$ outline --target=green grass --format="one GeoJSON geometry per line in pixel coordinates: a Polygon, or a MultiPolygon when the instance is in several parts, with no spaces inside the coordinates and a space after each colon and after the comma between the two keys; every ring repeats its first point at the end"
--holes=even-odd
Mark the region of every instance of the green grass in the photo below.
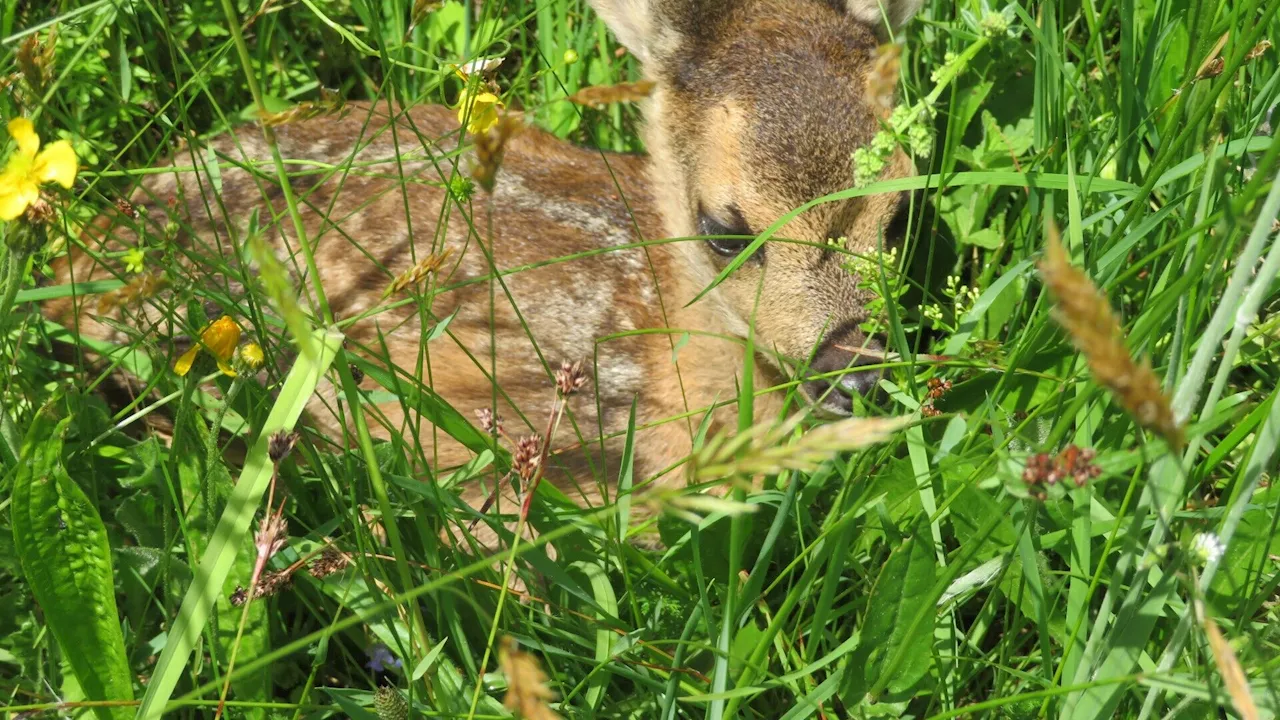
{"type": "MultiPolygon", "coordinates": [[[[514,545],[498,565],[438,541],[437,527],[467,515],[448,488],[511,461],[418,381],[422,367],[394,377],[367,364],[357,366],[479,454],[473,465],[420,477],[423,450],[403,441],[375,442],[362,424],[345,451],[306,432],[276,478],[287,487],[288,542],[267,567],[277,572],[320,551],[329,538],[356,561],[322,580],[298,571],[290,588],[239,607],[229,600],[254,567],[253,531],[273,476],[268,432],[290,425],[337,349],[335,336],[316,332],[312,352],[273,382],[173,376],[168,343],[144,333],[97,365],[40,316],[35,303],[69,290],[48,284],[50,260],[66,250],[61,230],[32,241],[7,223],[0,291],[0,398],[0,711],[212,716],[225,691],[227,717],[373,717],[376,687],[392,684],[423,717],[507,717],[498,641],[509,636],[540,661],[564,718],[1236,717],[1204,617],[1228,638],[1263,718],[1280,709],[1276,473],[1280,440],[1280,246],[1275,237],[1280,149],[1265,126],[1280,96],[1277,49],[1246,57],[1259,40],[1280,37],[1277,0],[1219,3],[1170,0],[1026,0],[998,17],[977,2],[931,2],[907,29],[902,102],[935,99],[934,146],[914,179],[849,189],[824,201],[875,191],[928,187],[937,216],[899,254],[904,272],[881,272],[892,349],[888,414],[919,419],[885,443],[770,477],[762,488],[721,504],[692,524],[678,498],[658,523],[666,547],[652,551],[629,542],[625,528],[639,497],[584,511],[558,501],[548,486],[532,509],[539,539],[514,545]],[[1141,428],[1101,386],[1051,317],[1052,303],[1035,270],[1049,221],[1122,318],[1130,350],[1149,359],[1187,428],[1182,451],[1141,428]],[[1030,456],[1071,446],[1093,451],[1100,474],[1083,485],[1056,483],[1039,499],[1021,478],[1030,456]],[[122,368],[153,384],[135,403],[109,402],[98,392],[122,368]],[[496,588],[514,571],[543,602],[524,604],[496,588]],[[1228,545],[1220,562],[1203,562],[1194,542],[1208,532],[1228,545]],[[399,667],[376,673],[368,663],[377,646],[398,657],[399,667]],[[170,419],[165,443],[144,429],[144,415],[170,419]]],[[[44,139],[69,138],[84,166],[73,190],[53,193],[62,220],[73,229],[116,203],[177,140],[201,138],[250,119],[259,103],[274,111],[327,96],[453,104],[461,87],[449,63],[483,55],[506,55],[497,77],[506,102],[562,138],[611,150],[642,150],[633,105],[585,110],[558,100],[580,88],[638,78],[638,69],[581,0],[490,0],[472,17],[458,4],[400,0],[55,0],[45,3],[0,3],[0,115],[32,117],[44,139]]],[[[328,376],[355,397],[351,363],[334,362],[328,376]]],[[[148,269],[170,269],[173,257],[158,243],[145,253],[148,269]]],[[[202,301],[226,297],[185,290],[194,333],[202,301]]],[[[310,333],[308,318],[277,335],[310,333]]]]}

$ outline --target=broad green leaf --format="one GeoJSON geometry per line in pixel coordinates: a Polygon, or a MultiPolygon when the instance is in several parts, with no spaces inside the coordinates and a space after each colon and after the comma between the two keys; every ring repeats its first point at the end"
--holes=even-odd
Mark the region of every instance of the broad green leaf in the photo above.
{"type": "MultiPolygon", "coordinates": [[[[91,499],[67,473],[62,461],[63,438],[72,418],[56,419],[53,403],[38,411],[24,442],[12,496],[12,521],[15,544],[26,579],[86,699],[126,701],[133,700],[132,683],[116,603],[111,555],[106,529],[91,499]]],[[[132,716],[130,707],[96,707],[93,712],[102,720],[132,716]]]]}
{"type": "Polygon", "coordinates": [[[913,534],[891,553],[872,590],[858,648],[847,667],[844,689],[852,694],[846,696],[846,702],[857,702],[861,700],[859,691],[881,685],[893,693],[909,689],[927,673],[933,659],[932,650],[933,622],[922,623],[912,630],[908,622],[921,603],[929,603],[929,596],[935,581],[935,557],[928,515],[921,515],[913,529],[913,534]],[[905,657],[894,669],[886,666],[887,660],[900,653],[905,657]],[[891,671],[892,678],[885,677],[891,671]]]}

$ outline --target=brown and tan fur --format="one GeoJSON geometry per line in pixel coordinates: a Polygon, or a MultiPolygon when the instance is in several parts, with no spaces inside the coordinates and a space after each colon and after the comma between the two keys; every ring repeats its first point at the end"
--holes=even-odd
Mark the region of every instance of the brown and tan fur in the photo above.
{"type": "MultiPolygon", "coordinates": [[[[685,459],[704,412],[737,397],[747,332],[754,318],[758,389],[786,382],[792,374],[775,356],[797,358],[823,373],[846,368],[857,358],[845,348],[867,343],[859,329],[868,299],[835,253],[808,245],[769,243],[715,291],[688,305],[729,260],[701,239],[617,250],[504,275],[492,284],[489,252],[500,272],[592,250],[669,237],[696,236],[717,225],[757,234],[800,203],[851,186],[850,154],[880,127],[865,88],[883,17],[875,1],[805,0],[595,0],[597,9],[657,83],[646,108],[648,159],[577,148],[533,129],[511,139],[491,199],[478,192],[471,207],[462,207],[442,188],[468,165],[449,154],[460,142],[455,110],[439,107],[349,106],[347,114],[303,121],[274,129],[282,157],[305,164],[291,167],[291,183],[332,313],[338,321],[371,313],[391,280],[433,252],[452,251],[435,282],[449,291],[367,316],[346,329],[350,349],[397,371],[406,387],[419,380],[465,414],[495,403],[510,435],[541,432],[554,397],[550,377],[562,359],[587,359],[594,382],[570,404],[573,427],[556,437],[556,484],[587,506],[613,497],[591,477],[616,477],[618,446],[634,398],[638,408],[637,480],[651,479],[685,459]],[[424,331],[456,312],[447,335],[427,344],[424,331]],[[599,436],[612,439],[601,468],[599,436]],[[338,171],[308,170],[305,161],[319,161],[338,171]]],[[[237,261],[251,209],[258,209],[262,225],[298,287],[311,283],[261,129],[249,126],[209,142],[221,161],[219,194],[206,171],[150,174],[132,200],[147,211],[136,221],[115,212],[98,218],[82,237],[86,250],[57,265],[59,283],[122,276],[102,253],[135,245],[140,232],[161,238],[170,219],[184,227],[173,243],[195,295],[250,326],[262,307],[251,307],[253,269],[237,261]],[[232,276],[211,269],[230,263],[232,276]]],[[[48,302],[45,313],[88,337],[121,343],[139,335],[160,338],[195,335],[182,310],[165,307],[180,291],[120,307],[102,307],[95,296],[48,302]]],[[[851,251],[873,253],[903,208],[902,197],[881,195],[822,205],[789,222],[779,236],[817,243],[847,235],[851,251]]],[[[377,403],[366,413],[375,437],[404,436],[440,469],[464,464],[473,454],[396,401],[377,403]]],[[[308,422],[325,437],[342,442],[333,385],[325,383],[308,408],[308,422]]],[[[757,397],[756,417],[765,421],[783,411],[783,392],[757,397]]],[[[805,391],[835,412],[848,412],[825,383],[808,383],[805,391]]],[[[182,151],[172,164],[201,166],[204,151],[182,151]]],[[[885,9],[897,25],[914,11],[911,1],[885,9]]],[[[910,175],[911,164],[899,154],[884,176],[910,175]]],[[[463,500],[478,506],[487,493],[479,487],[464,489],[463,500]]],[[[666,472],[657,483],[684,483],[682,473],[666,472]]],[[[731,420],[737,409],[724,407],[715,424],[731,420]]],[[[279,328],[259,325],[257,333],[282,337],[279,328]]],[[[361,389],[383,389],[369,377],[361,389]]]]}

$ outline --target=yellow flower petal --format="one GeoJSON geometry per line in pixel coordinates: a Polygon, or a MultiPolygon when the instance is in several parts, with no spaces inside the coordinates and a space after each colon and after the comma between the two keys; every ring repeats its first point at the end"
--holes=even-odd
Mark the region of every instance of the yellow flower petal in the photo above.
{"type": "Polygon", "coordinates": [[[34,129],[33,125],[29,119],[19,117],[10,121],[8,125],[8,131],[18,145],[19,153],[29,158],[35,156],[40,147],[40,140],[34,129]]]}
{"type": "Polygon", "coordinates": [[[231,359],[240,340],[241,329],[231,317],[224,315],[203,331],[201,337],[202,344],[218,359],[220,368],[225,363],[231,359]]]}
{"type": "Polygon", "coordinates": [[[489,92],[482,92],[475,94],[468,93],[464,95],[458,111],[459,122],[467,121],[467,132],[474,135],[487,133],[499,120],[498,111],[505,106],[497,96],[489,92]]]}
{"type": "Polygon", "coordinates": [[[40,183],[55,182],[66,189],[70,189],[75,179],[78,169],[77,159],[71,144],[65,140],[59,140],[49,145],[36,156],[31,172],[35,180],[40,183]]]}
{"type": "Polygon", "coordinates": [[[0,220],[11,221],[22,215],[29,206],[39,198],[39,192],[36,184],[19,180],[6,182],[4,178],[0,175],[0,220]]]}
{"type": "Polygon", "coordinates": [[[186,376],[190,371],[199,352],[200,347],[198,344],[193,346],[178,359],[174,366],[174,372],[179,376],[186,376]]]}
{"type": "Polygon", "coordinates": [[[217,363],[219,370],[224,374],[231,377],[236,377],[237,373],[233,367],[227,362],[220,360],[217,363]]]}

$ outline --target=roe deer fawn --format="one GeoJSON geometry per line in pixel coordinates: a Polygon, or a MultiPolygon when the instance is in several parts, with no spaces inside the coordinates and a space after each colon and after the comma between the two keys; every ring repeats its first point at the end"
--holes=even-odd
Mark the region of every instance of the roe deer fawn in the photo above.
{"type": "MultiPolygon", "coordinates": [[[[132,202],[148,211],[137,219],[120,212],[103,214],[84,233],[82,250],[58,262],[57,280],[66,284],[123,275],[108,255],[180,225],[170,245],[184,269],[176,287],[144,302],[102,303],[95,298],[64,298],[47,304],[46,313],[83,336],[109,341],[197,334],[175,297],[189,292],[249,326],[245,287],[255,281],[242,247],[251,211],[261,215],[264,234],[299,286],[321,283],[337,320],[368,314],[345,329],[350,348],[411,385],[419,381],[465,414],[495,404],[512,435],[539,430],[554,400],[549,381],[561,359],[587,360],[597,400],[584,396],[569,407],[578,438],[557,440],[548,477],[582,505],[597,505],[606,491],[591,478],[605,456],[604,477],[612,478],[634,398],[638,406],[635,478],[671,484],[707,409],[734,403],[750,324],[760,353],[755,388],[780,385],[793,373],[782,356],[808,366],[802,392],[831,414],[851,413],[850,391],[867,391],[877,380],[850,349],[873,343],[860,330],[869,296],[824,242],[843,235],[854,252],[870,254],[902,232],[908,203],[906,195],[881,194],[820,205],[788,222],[779,235],[812,244],[768,243],[704,299],[691,301],[748,242],[722,237],[623,248],[643,240],[697,236],[754,236],[799,204],[852,185],[851,154],[875,135],[881,115],[865,87],[882,26],[900,26],[919,6],[916,0],[720,0],[593,0],[594,6],[655,82],[645,110],[648,158],[582,149],[531,128],[508,141],[493,193],[469,206],[447,188],[459,165],[455,151],[471,147],[451,108],[353,104],[347,115],[298,121],[273,129],[283,159],[303,166],[289,176],[320,277],[309,279],[263,131],[248,127],[209,142],[221,166],[214,178],[200,152],[180,151],[191,167],[146,176],[132,202]],[[450,249],[429,302],[380,307],[389,282],[429,255],[450,249]],[[446,335],[428,342],[425,330],[451,316],[446,335]]],[[[420,416],[411,400],[365,398],[374,436],[401,435],[440,468],[464,464],[473,454],[420,416]]],[[[344,438],[333,384],[323,384],[308,408],[308,423],[330,439],[344,438]]],[[[754,411],[761,420],[783,411],[784,392],[759,396],[754,411]]],[[[911,175],[909,158],[897,150],[883,177],[911,175]]],[[[478,486],[463,489],[463,500],[478,508],[489,494],[478,486]]],[[[255,331],[264,341],[280,331],[260,324],[255,331]]],[[[368,376],[362,390],[383,390],[368,376]]]]}

